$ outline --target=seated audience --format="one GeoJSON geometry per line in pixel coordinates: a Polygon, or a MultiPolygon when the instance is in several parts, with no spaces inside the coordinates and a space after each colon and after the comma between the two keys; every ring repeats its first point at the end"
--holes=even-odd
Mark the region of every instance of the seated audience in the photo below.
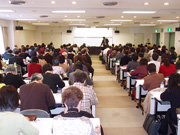
{"type": "Polygon", "coordinates": [[[139,52],[138,57],[137,63],[138,61],[139,63],[141,59],[144,58],[144,53],[143,52],[139,52]]]}
{"type": "Polygon", "coordinates": [[[51,89],[53,92],[53,93],[57,93],[58,88],[62,88],[61,89],[65,86],[65,84],[59,76],[60,75],[54,74],[53,75],[53,70],[51,65],[49,64],[45,64],[42,68],[43,74],[43,79],[44,77],[43,82],[43,83],[48,85],[51,89]]]}
{"type": "Polygon", "coordinates": [[[140,61],[140,66],[138,66],[133,72],[132,70],[130,74],[132,75],[130,76],[136,76],[138,80],[139,79],[142,79],[146,76],[148,75],[147,66],[147,62],[148,62],[146,58],[142,58],[140,61]]]}
{"type": "Polygon", "coordinates": [[[45,52],[44,58],[46,62],[52,65],[52,61],[53,57],[50,53],[50,49],[46,49],[46,54],[45,52]]]}
{"type": "Polygon", "coordinates": [[[39,55],[38,57],[39,61],[39,63],[42,67],[46,64],[48,63],[46,62],[43,55],[39,55]]]}
{"type": "Polygon", "coordinates": [[[18,88],[22,85],[25,84],[25,83],[20,76],[16,75],[16,69],[13,64],[11,64],[7,66],[5,70],[6,75],[5,76],[2,82],[6,84],[7,85],[12,85],[16,88],[18,88]]]}
{"type": "Polygon", "coordinates": [[[28,75],[28,77],[31,77],[32,74],[37,73],[42,73],[42,66],[39,64],[38,63],[39,61],[37,57],[35,56],[34,55],[31,59],[31,65],[30,63],[27,67],[28,75]]]}
{"type": "Polygon", "coordinates": [[[29,50],[29,55],[30,57],[37,56],[37,54],[33,46],[31,46],[29,50]]]}
{"type": "Polygon", "coordinates": [[[98,125],[94,130],[91,121],[90,122],[89,118],[82,116],[81,111],[81,107],[83,98],[83,94],[81,90],[78,88],[73,86],[69,86],[71,87],[66,88],[63,93],[62,96],[62,100],[65,105],[65,108],[64,113],[62,113],[54,118],[53,121],[53,128],[52,126],[53,135],[66,135],[70,134],[87,135],[93,135],[100,134],[100,128],[98,125]],[[72,126],[72,125],[76,125],[77,126],[72,126]],[[68,131],[67,129],[68,126],[68,131]]]}
{"type": "Polygon", "coordinates": [[[69,64],[67,65],[70,66],[72,65],[72,60],[70,59],[68,59],[68,53],[67,52],[63,52],[62,54],[65,58],[65,64],[69,64]]]}
{"type": "Polygon", "coordinates": [[[180,74],[180,61],[177,61],[175,66],[176,68],[176,72],[180,74]]]}
{"type": "Polygon", "coordinates": [[[176,108],[180,108],[180,90],[179,92],[180,88],[180,75],[177,73],[172,73],[169,78],[168,83],[168,87],[160,96],[163,101],[170,101],[171,105],[171,107],[167,112],[165,118],[165,123],[162,125],[164,125],[163,130],[164,131],[163,135],[167,135],[168,133],[168,123],[171,128],[173,134],[171,135],[176,135],[176,129],[172,124],[178,125],[177,124],[177,119],[176,108]]]}
{"type": "Polygon", "coordinates": [[[67,73],[69,69],[68,63],[65,63],[65,57],[63,55],[59,55],[58,57],[60,65],[59,63],[59,66],[63,68],[65,73],[67,73]]]}
{"type": "Polygon", "coordinates": [[[160,62],[158,61],[157,61],[159,57],[158,53],[153,53],[152,58],[152,60],[147,63],[149,64],[154,63],[156,66],[156,71],[158,74],[160,66],[160,62]]]}
{"type": "Polygon", "coordinates": [[[52,69],[53,67],[53,72],[54,74],[58,74],[60,78],[61,77],[64,78],[64,75],[65,73],[63,68],[59,66],[59,62],[58,58],[53,58],[52,62],[53,64],[52,69]]]}
{"type": "Polygon", "coordinates": [[[15,56],[11,53],[13,53],[11,49],[10,49],[6,51],[8,52],[3,55],[3,59],[6,61],[10,59],[8,58],[15,56]]]}
{"type": "Polygon", "coordinates": [[[86,84],[89,85],[93,85],[93,81],[92,81],[87,73],[88,72],[83,71],[83,66],[81,62],[77,61],[74,65],[73,68],[74,72],[71,72],[69,75],[69,85],[72,85],[74,82],[73,83],[74,79],[74,74],[78,72],[79,73],[85,73],[87,77],[86,78],[86,84]]]}
{"type": "Polygon", "coordinates": [[[126,70],[128,72],[130,72],[132,70],[137,69],[135,68],[139,66],[139,62],[137,62],[138,56],[137,54],[133,54],[132,57],[132,61],[129,62],[127,67],[126,70]]]}
{"type": "MultiPolygon", "coordinates": [[[[86,86],[85,86],[87,75],[86,73],[81,73],[77,72],[75,73],[74,74],[74,81],[73,79],[74,84],[71,86],[74,86],[80,88],[80,89],[83,93],[84,97],[83,95],[83,98],[81,106],[81,110],[84,111],[91,113],[91,109],[90,109],[92,105],[94,105],[98,104],[98,100],[95,93],[93,89],[89,88],[86,86]]],[[[63,92],[65,91],[67,87],[66,87],[62,89],[62,93],[63,92]]]]}
{"type": "Polygon", "coordinates": [[[128,50],[125,50],[124,52],[125,56],[121,58],[120,65],[122,66],[127,65],[130,60],[131,62],[131,59],[128,55],[128,50]]]}
{"type": "Polygon", "coordinates": [[[174,64],[170,64],[169,60],[165,58],[163,60],[162,58],[162,63],[159,69],[159,73],[161,73],[165,76],[163,77],[169,77],[171,74],[176,72],[176,69],[174,64]]]}
{"type": "Polygon", "coordinates": [[[145,77],[144,76],[144,80],[143,89],[146,90],[150,91],[150,90],[160,87],[161,82],[164,82],[165,85],[165,80],[163,74],[160,74],[156,73],[156,65],[153,63],[149,64],[148,63],[147,69],[149,73],[150,74],[145,77]]]}
{"type": "Polygon", "coordinates": [[[51,111],[48,109],[53,109],[55,106],[55,100],[51,90],[49,86],[45,84],[42,83],[43,78],[42,74],[38,73],[36,73],[31,76],[31,82],[28,84],[22,85],[20,88],[20,93],[21,107],[21,111],[27,109],[40,109],[45,111],[49,113],[51,111]]]}
{"type": "Polygon", "coordinates": [[[34,127],[32,125],[22,114],[18,113],[14,113],[13,111],[18,107],[19,103],[19,95],[15,87],[11,86],[3,86],[0,90],[0,127],[0,134],[3,135],[19,135],[20,133],[20,132],[24,135],[37,135],[39,134],[38,130],[34,127]]]}
{"type": "Polygon", "coordinates": [[[117,53],[116,56],[116,61],[119,61],[120,62],[122,57],[124,57],[124,53],[123,55],[122,50],[124,49],[120,48],[117,53]]]}
{"type": "Polygon", "coordinates": [[[26,48],[24,46],[21,50],[21,54],[20,52],[19,57],[22,57],[25,61],[26,57],[30,57],[28,53],[24,52],[26,51],[26,48]]]}

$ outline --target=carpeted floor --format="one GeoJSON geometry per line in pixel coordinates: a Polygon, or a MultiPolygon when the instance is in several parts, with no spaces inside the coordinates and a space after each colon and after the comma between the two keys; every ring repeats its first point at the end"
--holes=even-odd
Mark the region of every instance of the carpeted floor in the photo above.
{"type": "Polygon", "coordinates": [[[93,76],[94,84],[94,89],[98,97],[99,103],[96,107],[96,117],[99,117],[104,130],[105,135],[147,135],[142,126],[143,125],[144,117],[142,114],[141,110],[136,108],[136,102],[132,101],[128,94],[126,90],[124,90],[116,80],[116,76],[111,74],[110,71],[105,69],[105,65],[101,63],[101,62],[98,57],[99,56],[91,56],[93,63],[93,67],[95,71],[94,78],[93,76]]]}

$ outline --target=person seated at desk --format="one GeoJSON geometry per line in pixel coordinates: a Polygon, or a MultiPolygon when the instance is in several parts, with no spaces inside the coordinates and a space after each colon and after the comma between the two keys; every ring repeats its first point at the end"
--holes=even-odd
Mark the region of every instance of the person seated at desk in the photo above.
{"type": "Polygon", "coordinates": [[[122,57],[124,57],[124,55],[122,51],[123,51],[123,48],[120,48],[117,53],[116,56],[116,61],[119,61],[120,62],[122,57]]]}
{"type": "Polygon", "coordinates": [[[52,64],[45,64],[42,68],[43,74],[43,76],[44,80],[43,78],[43,83],[48,85],[51,89],[53,92],[53,93],[57,93],[58,88],[62,88],[61,89],[65,86],[65,84],[59,76],[60,75],[54,74],[53,73],[53,69],[51,65],[52,64]]]}
{"type": "Polygon", "coordinates": [[[60,55],[57,57],[59,61],[59,66],[63,68],[64,72],[67,73],[69,69],[69,67],[68,63],[65,62],[65,56],[64,55],[60,55]]]}
{"type": "Polygon", "coordinates": [[[162,59],[162,60],[161,64],[162,63],[159,69],[159,73],[161,73],[165,76],[163,77],[167,77],[171,75],[171,74],[176,72],[176,69],[174,64],[170,64],[169,60],[166,58],[162,59]]]}
{"type": "Polygon", "coordinates": [[[138,57],[138,55],[137,54],[133,54],[132,57],[132,61],[129,62],[126,69],[127,72],[131,72],[130,71],[135,69],[140,65],[138,61],[137,63],[138,57]]]}
{"type": "Polygon", "coordinates": [[[179,59],[176,63],[175,68],[176,66],[176,72],[180,74],[180,61],[179,59]]]}
{"type": "Polygon", "coordinates": [[[3,58],[6,62],[7,60],[8,62],[9,58],[15,56],[11,53],[13,53],[11,49],[9,49],[8,48],[7,53],[6,52],[3,56],[3,58]]]}
{"type": "Polygon", "coordinates": [[[163,128],[164,130],[164,134],[162,135],[167,135],[168,131],[168,123],[169,125],[170,126],[173,133],[173,135],[176,135],[176,129],[172,124],[172,123],[176,125],[177,125],[177,119],[176,108],[179,108],[180,106],[180,74],[176,73],[172,73],[169,78],[168,83],[168,87],[160,96],[161,100],[166,101],[170,101],[171,107],[167,112],[165,117],[165,121],[166,120],[163,128]]]}
{"type": "Polygon", "coordinates": [[[42,74],[38,73],[36,73],[31,76],[31,83],[22,85],[20,88],[20,93],[21,107],[21,111],[27,109],[41,109],[49,113],[50,112],[49,109],[53,109],[55,106],[55,100],[51,90],[49,86],[45,84],[42,83],[43,78],[42,74]]]}
{"type": "Polygon", "coordinates": [[[137,76],[137,79],[142,79],[146,76],[148,75],[147,66],[147,62],[149,61],[145,58],[142,58],[140,61],[140,66],[138,66],[135,70],[130,72],[131,76],[137,76]]]}
{"type": "Polygon", "coordinates": [[[128,50],[125,50],[124,52],[125,56],[121,58],[120,65],[122,66],[127,65],[130,60],[131,62],[131,59],[128,55],[128,50]]]}
{"type": "Polygon", "coordinates": [[[53,121],[53,128],[52,126],[53,135],[65,135],[69,134],[78,135],[96,135],[100,134],[100,126],[96,126],[95,130],[94,128],[93,130],[93,126],[89,118],[82,116],[82,114],[80,114],[81,110],[81,105],[83,101],[83,95],[82,91],[78,88],[73,86],[69,86],[71,87],[66,88],[62,94],[62,100],[65,105],[65,108],[64,113],[62,113],[54,118],[53,121]]]}
{"type": "Polygon", "coordinates": [[[159,57],[159,54],[157,53],[153,53],[152,58],[152,60],[147,63],[149,64],[154,63],[156,66],[156,71],[158,74],[160,66],[160,62],[158,61],[157,61],[159,57]]]}
{"type": "Polygon", "coordinates": [[[93,85],[93,82],[90,78],[88,74],[88,73],[83,71],[83,66],[81,62],[78,61],[74,64],[73,68],[74,72],[71,72],[69,75],[69,85],[73,85],[74,81],[73,83],[74,79],[74,74],[78,72],[79,73],[85,73],[87,77],[86,78],[86,84],[89,85],[93,85]]]}
{"type": "Polygon", "coordinates": [[[53,64],[52,69],[53,67],[53,72],[54,74],[58,74],[60,78],[61,77],[64,78],[64,75],[65,73],[63,68],[59,66],[59,62],[58,58],[53,58],[52,62],[53,64]]]}
{"type": "MultiPolygon", "coordinates": [[[[86,86],[85,86],[87,75],[87,74],[83,72],[84,73],[79,72],[75,72],[74,75],[73,84],[72,86],[78,87],[83,93],[84,96],[82,102],[81,106],[81,110],[84,111],[91,113],[91,109],[90,109],[92,105],[94,105],[98,104],[98,100],[94,91],[94,90],[86,86]]],[[[64,92],[67,87],[66,87],[62,89],[62,92],[64,92]]]]}
{"type": "Polygon", "coordinates": [[[22,85],[25,84],[25,83],[20,76],[16,75],[16,69],[13,64],[11,64],[7,66],[5,70],[6,75],[5,76],[2,82],[6,84],[7,85],[12,85],[16,88],[18,88],[22,85]]]}
{"type": "Polygon", "coordinates": [[[31,62],[32,63],[28,64],[27,69],[28,73],[28,77],[31,77],[32,74],[37,73],[42,73],[42,66],[39,64],[38,63],[39,61],[37,57],[35,56],[34,56],[31,58],[31,62]]]}
{"type": "Polygon", "coordinates": [[[13,111],[18,107],[19,103],[19,95],[15,87],[11,86],[3,86],[0,90],[0,127],[0,135],[19,135],[20,133],[20,132],[24,135],[38,135],[39,133],[39,131],[34,127],[31,124],[22,114],[18,113],[14,113],[13,111]]]}
{"type": "Polygon", "coordinates": [[[156,73],[156,65],[152,63],[150,64],[148,64],[147,69],[149,73],[150,74],[145,77],[144,76],[144,80],[143,89],[146,90],[150,91],[150,90],[160,87],[161,82],[164,82],[165,85],[165,80],[163,74],[160,74],[156,73]]]}
{"type": "Polygon", "coordinates": [[[46,64],[48,63],[46,62],[43,55],[39,55],[38,58],[39,62],[38,65],[39,63],[42,67],[46,64]]]}

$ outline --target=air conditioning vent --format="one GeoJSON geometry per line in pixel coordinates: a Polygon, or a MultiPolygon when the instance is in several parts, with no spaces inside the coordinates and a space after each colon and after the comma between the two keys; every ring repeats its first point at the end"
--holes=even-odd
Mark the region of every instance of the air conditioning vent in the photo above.
{"type": "Polygon", "coordinates": [[[160,19],[160,17],[156,16],[158,17],[152,17],[152,19],[160,19]]]}
{"type": "Polygon", "coordinates": [[[134,22],[134,24],[140,24],[140,22],[134,22]]]}
{"type": "Polygon", "coordinates": [[[103,5],[108,6],[114,6],[118,4],[118,2],[104,2],[103,5]]]}
{"type": "Polygon", "coordinates": [[[41,15],[40,18],[44,18],[48,17],[48,15],[41,15]]]}
{"type": "Polygon", "coordinates": [[[13,0],[9,1],[10,4],[17,5],[21,5],[25,4],[25,1],[17,0],[13,0]]]}
{"type": "Polygon", "coordinates": [[[96,16],[96,18],[103,19],[101,18],[105,18],[105,16],[96,16]]]}
{"type": "Polygon", "coordinates": [[[54,23],[58,23],[58,21],[53,21],[55,22],[51,22],[54,23]]]}
{"type": "Polygon", "coordinates": [[[95,24],[99,24],[99,22],[92,22],[95,24]]]}

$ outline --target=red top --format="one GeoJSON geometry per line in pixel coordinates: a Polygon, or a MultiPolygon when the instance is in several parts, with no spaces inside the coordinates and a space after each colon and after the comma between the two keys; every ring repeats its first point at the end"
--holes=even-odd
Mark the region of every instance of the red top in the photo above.
{"type": "Polygon", "coordinates": [[[142,66],[138,66],[135,70],[131,72],[131,76],[137,76],[137,79],[142,79],[146,76],[148,75],[147,66],[148,65],[140,65],[142,66]]]}
{"type": "Polygon", "coordinates": [[[162,73],[164,76],[165,77],[172,75],[171,74],[176,72],[176,70],[175,65],[171,64],[170,65],[169,67],[168,67],[164,65],[161,65],[159,69],[159,73],[162,73]]]}
{"type": "Polygon", "coordinates": [[[42,66],[40,64],[34,63],[32,63],[28,65],[27,68],[28,73],[28,77],[31,77],[32,74],[37,73],[42,73],[42,66]]]}
{"type": "Polygon", "coordinates": [[[60,54],[62,55],[63,52],[67,52],[66,51],[65,49],[61,49],[59,53],[60,54]]]}

